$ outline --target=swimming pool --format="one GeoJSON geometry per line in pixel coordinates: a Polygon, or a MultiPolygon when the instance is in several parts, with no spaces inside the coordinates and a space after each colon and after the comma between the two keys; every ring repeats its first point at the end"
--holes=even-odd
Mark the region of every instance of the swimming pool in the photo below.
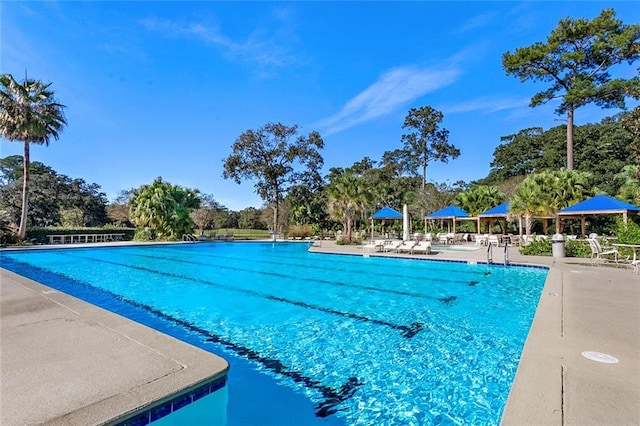
{"type": "Polygon", "coordinates": [[[306,244],[286,243],[239,243],[235,242],[7,252],[1,254],[3,267],[126,316],[225,357],[231,364],[228,383],[228,424],[498,424],[547,273],[547,269],[415,260],[308,253],[306,244]]]}

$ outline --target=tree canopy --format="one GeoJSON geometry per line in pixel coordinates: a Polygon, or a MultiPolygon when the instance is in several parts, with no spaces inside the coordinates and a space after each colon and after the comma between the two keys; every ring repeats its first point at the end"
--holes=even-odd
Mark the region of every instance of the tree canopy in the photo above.
{"type": "Polygon", "coordinates": [[[320,188],[322,181],[319,171],[324,163],[320,150],[324,147],[324,143],[319,133],[314,131],[307,136],[297,136],[298,126],[286,126],[280,123],[268,123],[261,128],[243,132],[232,145],[232,154],[227,157],[224,163],[223,177],[232,179],[239,184],[246,179],[254,181],[257,194],[274,209],[273,226],[273,232],[279,232],[278,221],[280,203],[293,185],[305,185],[313,190],[320,188]]]}
{"type": "Polygon", "coordinates": [[[555,99],[561,99],[556,111],[559,114],[567,114],[566,140],[566,168],[574,169],[573,145],[573,134],[574,112],[577,108],[592,103],[605,108],[615,107],[624,108],[627,95],[637,98],[640,80],[637,76],[627,80],[622,78],[612,78],[609,72],[613,66],[625,62],[631,64],[640,57],[638,42],[640,38],[640,24],[625,25],[615,17],[614,9],[604,9],[594,20],[563,18],[547,39],[547,43],[538,42],[533,45],[516,49],[514,53],[505,52],[502,59],[503,66],[507,74],[516,76],[522,81],[530,80],[551,83],[548,88],[534,95],[529,106],[534,107],[555,99]]]}
{"type": "MultiPolygon", "coordinates": [[[[29,180],[30,192],[30,207],[28,212],[26,224],[30,226],[100,226],[105,224],[108,220],[105,208],[107,203],[106,195],[102,191],[98,184],[86,182],[82,179],[69,177],[58,173],[50,167],[38,162],[32,162],[29,180]]],[[[4,210],[11,222],[17,224],[20,219],[21,213],[23,157],[16,155],[0,159],[0,209],[4,210]]]]}
{"type": "Polygon", "coordinates": [[[456,159],[460,154],[460,150],[448,142],[449,130],[440,127],[443,119],[443,114],[429,106],[418,108],[411,108],[406,117],[402,128],[412,130],[412,132],[402,135],[403,148],[398,150],[385,153],[384,162],[391,162],[396,161],[403,166],[406,171],[422,178],[422,190],[424,191],[426,184],[428,162],[435,160],[446,163],[451,158],[456,159]]]}
{"type": "MultiPolygon", "coordinates": [[[[623,125],[620,118],[606,118],[600,123],[582,125],[575,128],[575,155],[578,160],[576,170],[592,173],[592,184],[601,191],[614,195],[619,191],[614,178],[624,167],[635,163],[634,154],[632,150],[634,137],[623,125]]],[[[546,170],[556,170],[563,159],[563,140],[564,126],[558,126],[545,131],[541,128],[524,129],[516,134],[502,137],[502,143],[494,151],[490,174],[478,183],[498,185],[512,178],[546,170]]]]}

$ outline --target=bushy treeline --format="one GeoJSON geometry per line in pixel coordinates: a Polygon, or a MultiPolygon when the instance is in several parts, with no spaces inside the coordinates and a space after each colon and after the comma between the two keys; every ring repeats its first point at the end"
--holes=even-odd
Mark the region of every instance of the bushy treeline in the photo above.
{"type": "MultiPolygon", "coordinates": [[[[102,226],[110,222],[106,212],[107,200],[106,196],[101,190],[100,184],[86,182],[80,178],[72,178],[58,173],[50,167],[40,162],[31,162],[29,205],[27,227],[61,226],[90,227],[102,226]]],[[[23,165],[23,156],[14,155],[0,159],[0,208],[9,222],[18,223],[20,218],[21,208],[23,165]]]]}
{"type": "MultiPolygon", "coordinates": [[[[503,143],[495,149],[490,173],[486,178],[470,183],[460,181],[450,184],[429,182],[423,187],[422,177],[407,174],[403,166],[387,153],[378,162],[366,157],[350,166],[331,168],[320,184],[313,188],[303,185],[293,185],[279,204],[278,230],[286,234],[289,229],[317,235],[342,230],[343,234],[367,230],[370,225],[369,216],[385,205],[401,211],[403,204],[408,204],[415,230],[422,230],[422,216],[454,203],[474,216],[509,199],[523,215],[531,217],[530,227],[541,226],[533,220],[537,211],[552,216],[553,211],[599,193],[606,193],[636,205],[640,204],[640,173],[637,162],[638,136],[624,126],[626,115],[576,128],[575,171],[557,169],[564,161],[564,125],[547,130],[529,129],[502,138],[503,143]]],[[[39,162],[33,162],[31,168],[28,225],[32,227],[59,226],[101,226],[106,225],[138,227],[137,237],[143,239],[180,239],[183,234],[224,228],[268,229],[273,220],[273,210],[268,203],[261,208],[250,207],[238,212],[232,211],[217,202],[213,196],[166,182],[159,178],[150,184],[124,191],[112,203],[108,203],[98,184],[68,177],[39,162]]],[[[0,208],[3,213],[2,225],[16,224],[20,216],[22,156],[10,156],[0,160],[0,208]]],[[[375,222],[375,228],[396,226],[400,224],[375,222]]]]}

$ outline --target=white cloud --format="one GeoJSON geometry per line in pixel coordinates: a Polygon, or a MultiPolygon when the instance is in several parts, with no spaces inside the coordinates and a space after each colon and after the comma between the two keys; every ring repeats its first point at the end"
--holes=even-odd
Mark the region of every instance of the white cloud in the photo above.
{"type": "Polygon", "coordinates": [[[462,34],[473,30],[480,29],[486,27],[495,21],[498,16],[498,12],[487,12],[475,16],[462,23],[462,25],[454,31],[454,34],[462,34]]]}
{"type": "Polygon", "coordinates": [[[474,112],[478,111],[486,114],[506,110],[520,109],[529,107],[530,98],[498,97],[482,97],[479,98],[468,100],[454,104],[442,106],[443,111],[450,114],[461,113],[474,112]]]}
{"type": "Polygon", "coordinates": [[[184,37],[193,38],[209,45],[217,47],[229,58],[234,60],[239,59],[245,62],[258,63],[259,65],[281,67],[295,62],[294,56],[290,55],[286,46],[286,41],[280,40],[278,35],[265,33],[264,31],[256,30],[247,36],[245,40],[239,41],[234,40],[224,35],[217,25],[208,23],[177,21],[148,18],[139,22],[147,30],[159,32],[172,37],[184,37]]]}
{"type": "Polygon", "coordinates": [[[388,114],[424,95],[449,85],[456,81],[461,72],[456,66],[442,66],[421,68],[416,66],[394,68],[382,74],[378,80],[346,103],[342,109],[336,114],[318,121],[314,126],[320,128],[326,135],[336,133],[354,126],[388,114]]]}

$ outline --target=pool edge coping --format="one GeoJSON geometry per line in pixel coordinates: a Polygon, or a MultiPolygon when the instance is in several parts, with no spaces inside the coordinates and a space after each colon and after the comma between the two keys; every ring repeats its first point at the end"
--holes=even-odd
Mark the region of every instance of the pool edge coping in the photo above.
{"type": "MultiPolygon", "coordinates": [[[[22,292],[22,296],[30,307],[37,305],[46,310],[48,315],[54,314],[57,320],[64,320],[59,326],[48,320],[36,321],[38,312],[18,312],[13,314],[30,316],[29,321],[7,325],[7,309],[0,310],[2,317],[2,335],[3,369],[10,367],[5,364],[7,351],[20,351],[13,339],[12,328],[20,328],[20,333],[27,333],[38,327],[38,323],[52,325],[63,335],[72,339],[74,327],[93,330],[95,336],[107,334],[117,340],[120,349],[124,346],[143,352],[143,356],[135,361],[140,369],[146,369],[148,364],[160,359],[175,368],[167,368],[162,372],[150,372],[149,380],[128,388],[121,388],[116,392],[62,414],[44,418],[37,422],[53,425],[84,424],[115,424],[163,404],[196,388],[225,379],[229,369],[229,363],[220,357],[146,326],[25,277],[0,267],[0,274],[3,292],[22,292]]],[[[47,354],[43,354],[43,365],[52,360],[51,353],[63,353],[68,350],[69,342],[59,338],[47,354]]],[[[117,358],[122,355],[113,350],[112,340],[101,343],[101,348],[108,356],[117,358]]],[[[2,391],[2,401],[5,409],[8,399],[17,397],[3,386],[2,391]]],[[[27,412],[35,407],[22,407],[26,401],[13,400],[9,402],[14,408],[21,407],[27,412]]],[[[43,389],[57,389],[56,383],[45,382],[39,383],[43,389]]],[[[21,420],[13,422],[2,413],[2,424],[21,424],[21,420]]],[[[36,371],[38,367],[32,363],[22,366],[27,371],[36,371]]],[[[14,293],[1,299],[2,304],[12,302],[14,293]]],[[[127,363],[132,363],[132,359],[122,359],[127,363]]]]}

